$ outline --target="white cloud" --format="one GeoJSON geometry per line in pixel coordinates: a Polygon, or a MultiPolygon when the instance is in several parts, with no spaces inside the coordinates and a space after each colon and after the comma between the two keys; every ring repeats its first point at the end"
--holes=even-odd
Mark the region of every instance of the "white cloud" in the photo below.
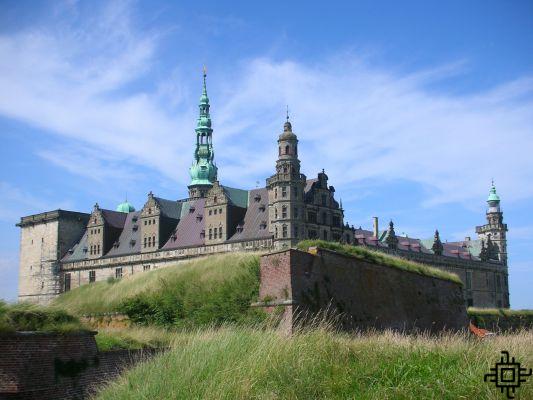
{"type": "MultiPolygon", "coordinates": [[[[445,202],[479,203],[485,196],[490,178],[494,177],[505,202],[533,196],[533,158],[529,157],[533,149],[533,79],[525,77],[482,92],[458,95],[429,90],[428,86],[444,78],[451,79],[462,72],[463,61],[409,74],[378,68],[352,54],[343,54],[314,65],[265,58],[243,61],[231,76],[218,76],[219,82],[209,82],[215,131],[215,148],[220,180],[230,184],[253,187],[272,172],[277,151],[275,142],[282,127],[285,104],[289,104],[294,129],[300,138],[303,170],[311,177],[325,167],[332,182],[346,198],[353,197],[352,188],[364,180],[409,180],[428,187],[425,205],[432,206],[445,202]]],[[[169,83],[170,79],[133,89],[137,80],[147,78],[158,56],[159,33],[136,31],[127,4],[114,3],[79,26],[61,25],[57,28],[0,36],[0,113],[104,151],[91,153],[96,177],[106,173],[105,158],[112,154],[115,160],[126,159],[132,163],[154,168],[168,178],[185,185],[192,152],[196,94],[191,101],[191,81],[196,85],[198,79],[184,76],[178,64],[169,75],[176,83],[169,83]],[[99,169],[98,157],[103,160],[99,169]]],[[[41,156],[74,172],[75,161],[54,156],[52,149],[44,149],[41,156]]],[[[80,174],[87,173],[86,168],[78,168],[80,174]]]]}

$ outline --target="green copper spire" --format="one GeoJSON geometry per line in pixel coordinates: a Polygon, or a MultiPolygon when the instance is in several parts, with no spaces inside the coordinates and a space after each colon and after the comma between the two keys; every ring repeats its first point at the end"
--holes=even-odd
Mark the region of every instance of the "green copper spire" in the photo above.
{"type": "Polygon", "coordinates": [[[488,196],[487,202],[498,202],[501,200],[496,192],[496,189],[494,183],[494,181],[492,181],[492,185],[489,194],[489,198],[488,196]]]}
{"type": "Polygon", "coordinates": [[[203,88],[199,106],[199,116],[197,122],[196,133],[197,139],[193,163],[190,169],[191,182],[189,188],[193,186],[211,186],[213,182],[217,179],[217,168],[214,162],[214,154],[212,142],[212,137],[211,118],[209,112],[210,106],[206,86],[206,71],[204,66],[203,81],[203,88]]]}

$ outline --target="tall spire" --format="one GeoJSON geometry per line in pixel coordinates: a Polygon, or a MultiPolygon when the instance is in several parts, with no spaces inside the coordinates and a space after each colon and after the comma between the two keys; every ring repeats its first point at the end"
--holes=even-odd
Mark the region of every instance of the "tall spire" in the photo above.
{"type": "Polygon", "coordinates": [[[199,104],[199,116],[197,122],[197,126],[195,130],[197,139],[193,163],[190,169],[191,182],[189,186],[189,194],[191,198],[199,197],[203,197],[207,191],[217,179],[217,168],[214,162],[214,153],[212,141],[212,134],[213,130],[211,121],[209,99],[207,95],[206,80],[206,69],[204,66],[203,73],[203,86],[202,93],[199,104]]]}

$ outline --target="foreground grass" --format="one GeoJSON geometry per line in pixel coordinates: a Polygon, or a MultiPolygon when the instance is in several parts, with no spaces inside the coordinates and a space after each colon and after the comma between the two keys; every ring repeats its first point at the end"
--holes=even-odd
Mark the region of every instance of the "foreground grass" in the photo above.
{"type": "Polygon", "coordinates": [[[213,314],[222,315],[235,315],[235,311],[242,313],[242,305],[248,307],[258,293],[259,283],[259,258],[258,254],[242,253],[233,253],[199,258],[172,266],[123,278],[122,280],[109,282],[105,281],[83,286],[61,295],[53,302],[53,306],[66,310],[76,315],[93,314],[119,311],[128,313],[137,323],[168,323],[188,317],[211,323],[213,314]]]}
{"type": "MultiPolygon", "coordinates": [[[[179,336],[170,351],[135,367],[102,391],[98,398],[103,400],[122,399],[361,399],[487,399],[505,398],[491,385],[483,381],[483,376],[500,356],[500,350],[507,350],[527,367],[533,365],[533,333],[524,332],[496,337],[490,340],[480,341],[459,334],[436,337],[418,336],[404,336],[390,332],[358,336],[338,334],[321,329],[299,333],[289,338],[272,331],[233,327],[216,330],[206,330],[179,336]]],[[[533,385],[531,380],[518,390],[517,399],[533,398],[533,385]]]]}
{"type": "Polygon", "coordinates": [[[18,331],[29,331],[50,332],[65,333],[86,330],[77,318],[69,314],[62,310],[48,308],[32,304],[24,303],[14,304],[8,305],[0,300],[0,333],[8,333],[18,331]]]}
{"type": "Polygon", "coordinates": [[[360,246],[347,245],[334,242],[329,242],[321,240],[304,240],[299,243],[297,247],[302,250],[306,250],[310,247],[317,247],[331,250],[360,259],[367,262],[378,264],[416,273],[421,275],[443,279],[452,281],[464,285],[457,275],[434,267],[396,257],[364,247],[360,246]]]}

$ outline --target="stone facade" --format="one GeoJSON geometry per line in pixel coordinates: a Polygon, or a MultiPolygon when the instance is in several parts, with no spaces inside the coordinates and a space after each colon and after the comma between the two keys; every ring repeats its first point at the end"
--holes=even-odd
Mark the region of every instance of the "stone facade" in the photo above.
{"type": "Polygon", "coordinates": [[[499,207],[500,201],[493,186],[488,203],[487,224],[476,228],[480,239],[441,243],[438,233],[430,240],[413,239],[396,235],[392,221],[386,231],[379,230],[377,217],[373,231],[358,229],[345,223],[343,206],[335,198],[335,187],[328,185],[328,177],[323,169],[311,180],[301,173],[297,137],[288,118],[277,141],[278,153],[274,174],[267,179],[264,187],[248,190],[233,188],[220,184],[214,158],[211,121],[204,75],[204,86],[199,108],[200,114],[196,131],[196,142],[188,198],[177,200],[162,199],[150,192],[141,210],[137,211],[127,202],[120,204],[116,211],[103,209],[96,204],[90,214],[58,210],[21,218],[19,299],[45,304],[60,293],[81,285],[110,278],[121,278],[128,275],[174,264],[183,259],[227,251],[288,249],[305,239],[320,239],[364,246],[422,262],[457,273],[465,283],[464,296],[467,305],[481,307],[509,307],[506,238],[507,225],[503,223],[503,215],[499,207]]]}

